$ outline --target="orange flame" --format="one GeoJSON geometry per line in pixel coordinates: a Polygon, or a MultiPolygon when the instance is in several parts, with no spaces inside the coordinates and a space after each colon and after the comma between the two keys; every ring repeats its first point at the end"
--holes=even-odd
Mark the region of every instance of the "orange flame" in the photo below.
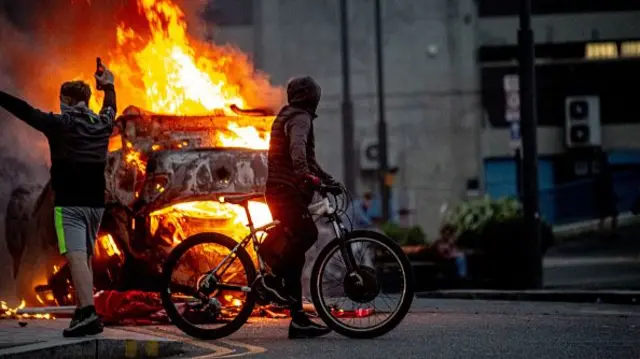
{"type": "Polygon", "coordinates": [[[7,303],[3,301],[0,301],[0,318],[21,319],[56,319],[52,315],[48,313],[40,314],[18,314],[17,312],[22,309],[26,307],[26,301],[23,299],[17,308],[12,308],[8,307],[7,303]]]}
{"type": "Polygon", "coordinates": [[[237,124],[233,122],[229,122],[228,129],[236,136],[230,136],[220,133],[217,139],[225,147],[239,147],[257,149],[268,149],[269,147],[270,134],[266,133],[261,133],[254,127],[241,127],[237,124]]]}
{"type": "MultiPolygon", "coordinates": [[[[115,30],[117,45],[105,60],[105,64],[115,75],[119,104],[134,105],[159,114],[191,115],[205,115],[221,109],[226,115],[235,115],[229,108],[232,104],[242,108],[254,106],[263,106],[265,102],[275,102],[269,99],[259,99],[260,93],[256,88],[263,87],[265,82],[254,70],[247,57],[236,50],[229,48],[221,48],[189,38],[185,15],[181,8],[170,0],[137,0],[138,10],[144,17],[148,26],[149,34],[137,31],[129,24],[121,22],[115,30]]],[[[90,106],[95,111],[100,109],[100,94],[93,97],[90,106]]],[[[278,92],[271,89],[271,94],[262,92],[264,97],[273,97],[278,92]]],[[[92,79],[84,79],[89,83],[93,83],[92,79]]]]}
{"type": "MultiPolygon", "coordinates": [[[[186,218],[208,220],[216,220],[224,222],[221,227],[216,230],[224,233],[239,241],[250,233],[247,227],[248,219],[244,208],[238,205],[234,205],[215,201],[195,201],[191,202],[178,203],[168,207],[155,211],[150,214],[151,224],[150,233],[155,233],[163,218],[186,218]]],[[[259,227],[274,221],[267,205],[262,202],[250,201],[248,207],[250,214],[255,226],[259,227]]],[[[197,227],[183,228],[174,232],[170,244],[174,245],[178,244],[181,240],[195,233],[191,233],[191,231],[198,231],[197,227]]]]}
{"type": "MultiPolygon", "coordinates": [[[[55,42],[56,46],[46,50],[58,53],[63,65],[41,75],[48,81],[32,81],[31,73],[34,66],[26,66],[29,83],[46,83],[47,97],[55,98],[49,93],[60,86],[55,81],[67,80],[79,73],[77,78],[89,83],[94,94],[89,105],[96,112],[100,110],[103,95],[95,89],[93,75],[79,70],[79,64],[66,58],[67,52],[58,49],[78,46],[78,52],[94,54],[110,45],[104,38],[111,36],[115,46],[108,54],[102,54],[104,63],[115,75],[118,104],[120,110],[132,105],[160,114],[187,115],[201,115],[220,113],[232,118],[227,124],[227,131],[214,131],[210,136],[217,146],[269,149],[269,134],[264,130],[251,125],[251,118],[246,119],[230,110],[231,104],[243,108],[272,107],[280,104],[281,90],[270,86],[265,75],[256,72],[246,55],[230,47],[222,47],[190,38],[183,10],[171,0],[136,0],[137,9],[143,20],[142,26],[136,19],[131,21],[133,13],[124,14],[113,11],[97,20],[102,31],[105,25],[112,26],[102,38],[76,30],[63,44],[58,44],[59,33],[42,31],[57,39],[45,39],[47,44],[55,42]],[[88,36],[93,39],[83,46],[77,39],[78,33],[83,41],[88,36]],[[113,13],[118,15],[118,22],[108,22],[113,13]]],[[[177,204],[150,215],[150,233],[154,233],[154,217],[186,217],[222,219],[228,222],[224,230],[237,239],[247,234],[246,215],[241,207],[212,201],[177,204]]],[[[119,135],[113,135],[109,145],[109,151],[122,150],[125,161],[145,174],[146,166],[144,151],[130,143],[125,143],[119,135]]],[[[250,202],[250,211],[256,226],[271,222],[271,216],[267,206],[260,202],[250,202]]],[[[96,249],[119,255],[117,246],[111,246],[113,238],[102,236],[96,249]]],[[[53,294],[47,293],[38,301],[50,301],[53,294]]],[[[93,9],[101,4],[87,0],[93,9]]],[[[153,144],[151,151],[161,150],[160,146],[153,144]]],[[[189,234],[176,232],[173,237],[189,234]]],[[[37,88],[29,91],[37,96],[37,88]]],[[[76,17],[74,23],[84,20],[76,17]]],[[[187,228],[193,232],[199,228],[187,228]]],[[[48,110],[54,108],[50,102],[48,110]]]]}
{"type": "Polygon", "coordinates": [[[122,254],[120,250],[114,241],[113,237],[109,234],[105,234],[100,236],[97,241],[99,245],[100,251],[104,251],[107,257],[117,256],[121,256],[122,254]]]}

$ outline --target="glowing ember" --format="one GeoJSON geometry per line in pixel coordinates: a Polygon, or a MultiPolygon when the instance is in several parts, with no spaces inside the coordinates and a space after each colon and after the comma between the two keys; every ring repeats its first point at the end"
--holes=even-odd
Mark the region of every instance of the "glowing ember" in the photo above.
{"type": "Polygon", "coordinates": [[[26,304],[25,300],[22,300],[20,304],[17,308],[9,308],[6,302],[0,300],[0,319],[54,319],[56,318],[47,313],[43,314],[18,314],[17,312],[21,309],[25,308],[26,304]]]}
{"type": "Polygon", "coordinates": [[[125,157],[126,162],[135,166],[141,173],[145,173],[146,171],[146,162],[141,159],[141,155],[140,152],[135,151],[131,150],[125,157]]]}
{"type": "Polygon", "coordinates": [[[109,234],[105,234],[107,235],[102,235],[97,239],[97,243],[100,245],[96,247],[96,251],[104,252],[107,257],[118,256],[122,255],[121,251],[115,243],[113,237],[109,234]]]}

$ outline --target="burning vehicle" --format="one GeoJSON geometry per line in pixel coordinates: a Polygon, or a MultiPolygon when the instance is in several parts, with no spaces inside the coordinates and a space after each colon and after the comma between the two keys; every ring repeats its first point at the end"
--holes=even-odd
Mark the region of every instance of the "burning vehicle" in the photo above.
{"type": "MultiPolygon", "coordinates": [[[[205,231],[220,232],[238,240],[248,233],[244,225],[246,215],[241,207],[218,202],[220,194],[263,192],[267,174],[268,133],[274,118],[271,109],[281,105],[282,90],[270,85],[266,76],[254,70],[247,55],[230,46],[220,46],[192,38],[187,31],[186,16],[178,4],[170,0],[132,0],[116,4],[118,11],[100,13],[114,13],[113,32],[109,37],[101,26],[92,48],[111,49],[101,57],[115,76],[119,109],[125,109],[117,119],[109,147],[108,163],[105,172],[107,206],[92,260],[96,291],[135,291],[152,292],[157,290],[157,281],[163,261],[174,246],[191,235],[205,231]]],[[[5,235],[14,264],[13,269],[18,297],[29,306],[66,306],[75,302],[69,272],[58,252],[53,220],[53,193],[49,184],[28,184],[14,189],[6,211],[5,235]]],[[[64,76],[63,81],[73,78],[93,84],[92,76],[75,67],[75,62],[66,64],[50,76],[64,76]]],[[[113,6],[109,3],[88,2],[62,8],[79,22],[86,21],[88,7],[113,6]]],[[[272,218],[265,203],[252,201],[250,211],[255,222],[269,222],[272,218]]],[[[100,109],[101,94],[93,88],[90,106],[95,112],[100,109]]]]}
{"type": "MultiPolygon", "coordinates": [[[[234,115],[186,116],[156,115],[131,106],[116,120],[116,129],[111,139],[107,167],[105,173],[107,181],[107,205],[92,262],[95,275],[96,290],[130,290],[159,291],[157,284],[163,262],[173,247],[188,237],[201,232],[219,232],[241,240],[248,232],[244,225],[246,215],[241,207],[218,202],[218,196],[230,193],[262,192],[266,181],[267,171],[266,147],[268,143],[267,133],[274,116],[265,110],[245,111],[233,106],[234,115]],[[242,133],[248,129],[254,134],[242,133]]],[[[73,300],[69,272],[66,266],[56,264],[45,284],[34,287],[37,301],[49,305],[73,305],[73,300]]],[[[34,213],[52,213],[52,192],[47,184],[34,203],[34,213]]],[[[262,202],[253,202],[249,210],[256,221],[267,223],[272,220],[267,205],[262,202]]],[[[43,234],[47,243],[55,242],[55,233],[48,231],[43,234]]],[[[24,201],[25,190],[17,190],[15,200],[24,201]]]]}

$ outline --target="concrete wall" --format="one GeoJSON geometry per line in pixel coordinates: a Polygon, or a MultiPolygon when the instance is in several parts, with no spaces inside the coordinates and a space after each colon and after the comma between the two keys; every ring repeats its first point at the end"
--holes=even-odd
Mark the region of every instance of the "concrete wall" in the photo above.
{"type": "MultiPolygon", "coordinates": [[[[631,39],[638,38],[640,33],[640,12],[619,12],[597,13],[550,15],[535,16],[531,22],[535,33],[535,39],[537,43],[569,42],[574,41],[619,39],[631,39]]],[[[478,25],[479,34],[478,39],[480,46],[517,44],[518,17],[509,17],[483,18],[479,20],[478,25]]]]}
{"type": "MultiPolygon", "coordinates": [[[[478,76],[475,58],[475,8],[472,0],[384,0],[383,5],[386,115],[393,151],[397,153],[400,170],[396,192],[399,199],[412,197],[415,213],[414,223],[421,224],[429,234],[435,233],[441,203],[461,198],[467,178],[480,174],[479,142],[480,104],[478,93],[478,76]],[[438,52],[432,57],[427,49],[432,45],[438,52]]],[[[262,68],[268,72],[276,83],[284,84],[291,76],[308,74],[316,78],[323,87],[323,97],[316,126],[319,158],[327,170],[342,178],[342,162],[340,109],[341,85],[339,18],[339,2],[334,0],[271,0],[268,6],[261,6],[260,59],[262,68]]],[[[376,135],[377,112],[374,39],[374,9],[372,0],[349,0],[352,77],[357,141],[376,135]]]]}
{"type": "MultiPolygon", "coordinates": [[[[479,98],[479,82],[475,51],[478,46],[516,44],[517,17],[485,18],[477,19],[474,0],[384,0],[383,4],[386,113],[392,152],[401,168],[395,192],[401,205],[409,205],[416,213],[412,222],[423,225],[429,234],[435,233],[441,203],[455,201],[463,196],[466,179],[477,176],[484,180],[483,158],[509,156],[508,131],[481,126],[483,113],[479,98]]],[[[251,26],[229,26],[217,29],[215,40],[234,42],[242,49],[252,53],[257,65],[271,75],[274,83],[284,85],[290,77],[303,74],[314,76],[323,87],[323,98],[317,123],[318,153],[320,160],[327,170],[342,178],[342,161],[340,112],[341,84],[339,20],[339,2],[335,0],[271,0],[267,3],[254,0],[253,7],[254,18],[251,26]]],[[[377,116],[373,0],[349,0],[351,49],[352,87],[355,110],[357,143],[375,136],[377,116]]],[[[537,16],[533,21],[537,42],[558,42],[594,39],[635,38],[640,31],[640,12],[537,16]]],[[[633,148],[640,126],[605,126],[603,136],[607,148],[633,148]]],[[[562,128],[540,128],[538,138],[541,155],[562,152],[562,128]]],[[[360,192],[375,188],[371,180],[360,175],[360,192]]]]}

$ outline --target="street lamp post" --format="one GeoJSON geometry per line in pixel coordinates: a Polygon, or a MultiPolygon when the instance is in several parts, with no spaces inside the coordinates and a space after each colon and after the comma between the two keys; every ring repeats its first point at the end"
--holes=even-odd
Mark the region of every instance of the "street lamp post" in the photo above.
{"type": "Polygon", "coordinates": [[[351,98],[350,69],[350,54],[347,0],[340,0],[340,21],[341,43],[342,84],[342,127],[343,169],[346,188],[353,194],[356,188],[355,179],[354,142],[354,130],[353,107],[351,98]]]}
{"type": "Polygon", "coordinates": [[[387,130],[385,115],[384,72],[382,40],[382,25],[381,4],[381,0],[375,0],[374,4],[375,12],[375,36],[376,58],[377,87],[378,105],[378,149],[379,169],[381,193],[382,217],[386,223],[390,218],[390,183],[388,165],[387,130]]]}
{"type": "Polygon", "coordinates": [[[520,102],[523,155],[522,165],[523,169],[523,207],[527,238],[524,248],[527,260],[523,286],[530,288],[542,288],[542,257],[540,241],[540,230],[538,200],[537,142],[537,126],[535,76],[535,57],[534,36],[531,26],[531,0],[520,0],[520,27],[518,33],[518,39],[520,51],[519,71],[520,83],[520,102]]]}

